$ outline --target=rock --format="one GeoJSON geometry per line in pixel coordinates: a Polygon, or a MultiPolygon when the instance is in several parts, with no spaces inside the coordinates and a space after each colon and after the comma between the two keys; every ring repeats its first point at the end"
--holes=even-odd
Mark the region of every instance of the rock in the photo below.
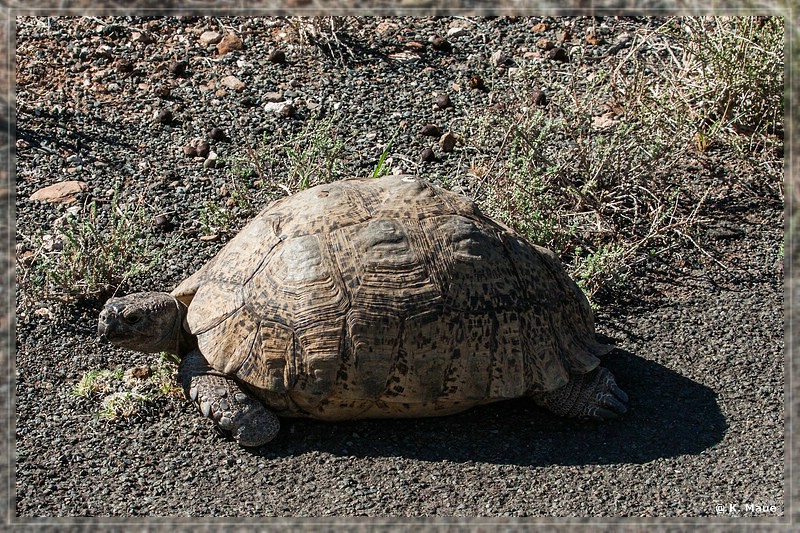
{"type": "Polygon", "coordinates": [[[264,110],[269,113],[272,113],[279,116],[284,116],[286,117],[294,115],[294,109],[291,101],[289,100],[279,102],[267,102],[264,107],[264,110]]]}
{"type": "Polygon", "coordinates": [[[536,24],[531,28],[531,31],[538,33],[544,32],[550,29],[550,25],[544,22],[541,22],[536,24]]]}
{"type": "Polygon", "coordinates": [[[156,41],[151,33],[145,31],[141,32],[137,31],[133,31],[131,35],[131,42],[135,43],[146,44],[151,44],[156,41]]]}
{"type": "Polygon", "coordinates": [[[398,24],[387,20],[384,20],[378,24],[375,28],[375,32],[381,35],[385,34],[398,28],[398,24]]]}
{"type": "Polygon", "coordinates": [[[201,45],[202,46],[207,48],[208,46],[217,44],[222,40],[222,36],[219,32],[213,31],[205,31],[199,36],[198,40],[201,45]]]}
{"type": "Polygon", "coordinates": [[[63,250],[63,241],[59,238],[53,235],[49,234],[43,234],[42,237],[42,243],[41,241],[42,249],[46,252],[58,252],[63,250]]]}
{"type": "Polygon", "coordinates": [[[452,27],[446,33],[448,39],[461,37],[467,33],[466,28],[458,26],[452,27]]]}
{"type": "Polygon", "coordinates": [[[606,113],[606,114],[598,116],[593,117],[592,121],[592,125],[593,129],[598,130],[603,130],[611,127],[616,124],[616,120],[614,118],[615,115],[612,113],[606,113]]]}
{"type": "Polygon", "coordinates": [[[197,157],[197,151],[196,147],[190,144],[182,147],[182,151],[184,155],[185,156],[191,158],[197,157]]]}
{"type": "Polygon", "coordinates": [[[195,150],[197,156],[205,158],[210,155],[210,146],[208,142],[201,138],[194,138],[190,144],[195,150]]]}
{"type": "Polygon", "coordinates": [[[388,57],[395,61],[406,63],[411,63],[416,62],[420,60],[420,56],[415,53],[402,51],[389,54],[388,57]]]}
{"type": "Polygon", "coordinates": [[[148,378],[151,374],[150,368],[146,366],[140,366],[127,369],[123,375],[123,379],[127,381],[136,380],[140,380],[148,378]]]}
{"type": "Polygon", "coordinates": [[[174,228],[168,215],[164,213],[157,215],[153,217],[152,222],[154,228],[158,231],[167,232],[174,228]]]}
{"type": "Polygon", "coordinates": [[[106,45],[101,45],[97,47],[94,53],[95,56],[100,58],[107,59],[112,59],[113,55],[112,51],[110,47],[106,45]]]}
{"type": "Polygon", "coordinates": [[[537,48],[542,49],[540,50],[548,51],[554,48],[556,44],[555,42],[549,39],[545,38],[539,38],[536,43],[537,48]]]}
{"type": "Polygon", "coordinates": [[[76,195],[86,191],[88,187],[86,182],[74,180],[59,182],[40,189],[33,193],[30,197],[31,200],[53,203],[61,203],[66,204],[76,202],[76,195]]]}
{"type": "Polygon", "coordinates": [[[508,59],[507,55],[501,50],[496,50],[490,57],[490,61],[493,66],[497,67],[501,66],[506,63],[508,59]]]}
{"type": "Polygon", "coordinates": [[[217,164],[218,155],[214,152],[210,152],[208,155],[207,159],[205,160],[203,164],[204,168],[215,168],[217,164]]]}
{"type": "Polygon", "coordinates": [[[228,33],[222,38],[217,45],[217,50],[219,55],[225,55],[232,51],[237,51],[243,49],[243,43],[241,39],[236,35],[232,33],[228,33]]]}
{"type": "Polygon", "coordinates": [[[426,136],[437,137],[441,135],[441,131],[439,127],[433,124],[427,124],[422,127],[420,134],[426,136]]]}
{"type": "Polygon", "coordinates": [[[255,107],[257,104],[256,100],[253,97],[249,96],[245,96],[240,100],[240,104],[244,107],[255,107]]]}
{"type": "Polygon", "coordinates": [[[451,152],[454,148],[456,144],[457,140],[456,136],[452,132],[448,132],[440,137],[439,144],[441,151],[446,152],[451,152]]]}
{"type": "Polygon", "coordinates": [[[562,31],[557,34],[557,41],[562,44],[567,41],[571,40],[572,37],[570,32],[566,30],[562,31]]]}
{"type": "Polygon", "coordinates": [[[284,101],[284,97],[282,93],[278,92],[267,92],[262,95],[262,99],[267,102],[271,102],[275,103],[284,101]]]}
{"type": "Polygon", "coordinates": [[[153,88],[154,95],[161,99],[166,99],[170,97],[171,93],[171,88],[167,85],[158,85],[153,88]]]}
{"type": "Polygon", "coordinates": [[[237,77],[230,75],[224,77],[220,80],[220,84],[223,86],[236,91],[242,91],[245,87],[244,83],[240,81],[237,77]]]}

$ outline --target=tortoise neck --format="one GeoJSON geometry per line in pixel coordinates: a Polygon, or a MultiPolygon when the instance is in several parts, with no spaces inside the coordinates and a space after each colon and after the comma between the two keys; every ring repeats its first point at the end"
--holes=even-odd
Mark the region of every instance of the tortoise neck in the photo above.
{"type": "Polygon", "coordinates": [[[186,318],[188,311],[188,307],[183,303],[173,296],[177,310],[174,327],[176,342],[174,350],[176,355],[181,358],[191,351],[197,348],[197,338],[189,332],[186,322],[186,318]]]}

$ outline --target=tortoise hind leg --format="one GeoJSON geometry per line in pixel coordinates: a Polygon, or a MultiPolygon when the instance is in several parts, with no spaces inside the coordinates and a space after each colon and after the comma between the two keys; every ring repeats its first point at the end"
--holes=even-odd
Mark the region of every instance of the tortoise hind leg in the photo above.
{"type": "Polygon", "coordinates": [[[535,402],[560,416],[599,420],[605,420],[615,418],[627,411],[626,404],[628,400],[627,394],[619,388],[613,376],[609,370],[603,367],[599,367],[586,374],[578,374],[572,375],[570,381],[559,389],[545,393],[540,393],[533,396],[535,402]]]}
{"type": "Polygon", "coordinates": [[[192,400],[204,416],[213,420],[221,431],[231,434],[241,446],[259,446],[272,440],[277,434],[280,426],[277,416],[271,412],[260,402],[243,391],[235,381],[213,370],[199,351],[195,350],[183,357],[178,369],[178,376],[187,397],[192,400]]]}

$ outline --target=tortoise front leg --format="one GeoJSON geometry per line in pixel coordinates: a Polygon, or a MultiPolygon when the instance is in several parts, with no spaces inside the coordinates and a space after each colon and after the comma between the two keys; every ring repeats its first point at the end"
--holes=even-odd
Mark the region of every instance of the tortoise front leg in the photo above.
{"type": "Polygon", "coordinates": [[[212,419],[223,432],[230,433],[240,445],[249,447],[262,445],[273,439],[279,431],[279,421],[276,415],[268,410],[263,404],[243,391],[235,381],[213,370],[199,351],[194,350],[183,357],[178,370],[178,376],[187,397],[195,403],[203,416],[212,419]]]}

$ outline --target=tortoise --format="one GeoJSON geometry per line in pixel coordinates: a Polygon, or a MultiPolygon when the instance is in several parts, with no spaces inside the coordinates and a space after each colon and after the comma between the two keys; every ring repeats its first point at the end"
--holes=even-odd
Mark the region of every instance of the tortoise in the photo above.
{"type": "Polygon", "coordinates": [[[149,353],[168,351],[181,358],[177,375],[188,398],[225,433],[244,446],[261,446],[275,437],[279,429],[278,417],[308,417],[321,420],[418,417],[454,414],[480,404],[525,396],[560,416],[605,420],[625,413],[628,398],[598,358],[614,348],[596,340],[594,318],[588,300],[551,250],[531,243],[503,224],[486,216],[468,198],[409,175],[378,178],[345,180],[313,187],[279,200],[264,209],[213,258],[169,293],[144,292],[108,299],[99,317],[99,334],[118,346],[149,353]]]}

